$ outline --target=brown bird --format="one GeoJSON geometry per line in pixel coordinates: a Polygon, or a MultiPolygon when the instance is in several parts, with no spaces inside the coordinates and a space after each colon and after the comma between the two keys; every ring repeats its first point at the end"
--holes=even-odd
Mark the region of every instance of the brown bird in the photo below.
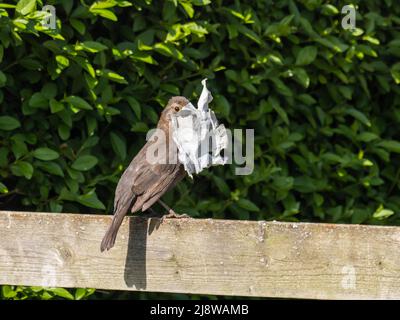
{"type": "Polygon", "coordinates": [[[159,199],[163,194],[175,186],[186,174],[182,164],[177,160],[177,148],[172,139],[169,139],[171,122],[171,115],[178,112],[190,102],[184,97],[178,96],[170,99],[166,107],[163,111],[158,122],[157,128],[163,130],[165,134],[166,151],[168,156],[164,164],[151,164],[146,159],[146,153],[148,148],[158,141],[148,141],[134,158],[122,175],[119,181],[115,192],[114,207],[114,215],[111,224],[106,232],[101,244],[101,251],[108,250],[113,247],[115,242],[118,231],[122,223],[123,219],[129,210],[133,213],[141,210],[142,212],[147,210],[157,201],[165,208],[173,212],[159,199]],[[170,161],[172,155],[176,161],[170,161]]]}

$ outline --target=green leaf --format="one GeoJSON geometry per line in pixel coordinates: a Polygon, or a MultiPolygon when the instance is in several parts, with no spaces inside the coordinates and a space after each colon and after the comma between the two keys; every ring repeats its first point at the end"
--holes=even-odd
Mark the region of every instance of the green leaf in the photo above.
{"type": "Polygon", "coordinates": [[[36,70],[36,71],[42,68],[43,67],[41,63],[38,60],[27,57],[26,57],[20,60],[21,67],[22,66],[27,69],[32,70],[36,70]]]}
{"type": "Polygon", "coordinates": [[[9,149],[5,147],[0,147],[0,167],[5,167],[9,164],[8,163],[9,158],[8,160],[9,149]]]}
{"type": "Polygon", "coordinates": [[[57,94],[57,86],[53,83],[46,83],[42,89],[41,92],[43,96],[47,99],[53,99],[57,94]]]}
{"type": "Polygon", "coordinates": [[[217,114],[221,114],[223,117],[228,118],[231,111],[231,106],[228,100],[222,95],[216,95],[214,98],[213,102],[215,103],[215,110],[217,114]]]}
{"type": "Polygon", "coordinates": [[[51,113],[56,113],[64,109],[64,107],[63,103],[59,102],[54,99],[51,99],[50,102],[50,107],[51,113]]]}
{"type": "Polygon", "coordinates": [[[370,141],[378,139],[380,137],[376,134],[371,132],[364,132],[360,134],[359,133],[358,138],[357,136],[358,140],[365,142],[370,142],[370,141]]]}
{"type": "Polygon", "coordinates": [[[373,218],[375,218],[379,220],[383,220],[393,215],[394,213],[394,211],[389,209],[386,209],[382,206],[384,205],[380,205],[377,210],[373,213],[373,218]]]}
{"type": "Polygon", "coordinates": [[[174,85],[170,84],[161,84],[160,87],[162,90],[177,96],[180,95],[180,91],[178,87],[174,85]]]}
{"type": "MultiPolygon", "coordinates": [[[[4,54],[4,49],[2,45],[0,45],[0,64],[3,60],[4,54]]],[[[4,73],[2,73],[3,77],[3,79],[4,83],[3,84],[5,83],[4,78],[5,77],[4,73]]],[[[0,82],[1,84],[1,80],[0,82]]]]}
{"type": "Polygon", "coordinates": [[[126,84],[128,83],[124,77],[111,70],[105,69],[101,71],[100,74],[101,75],[113,81],[119,83],[126,84]]]}
{"type": "Polygon", "coordinates": [[[6,82],[7,82],[7,78],[5,74],[1,71],[0,72],[0,88],[4,86],[5,86],[6,82]]]}
{"type": "Polygon", "coordinates": [[[79,20],[71,18],[69,21],[72,27],[76,30],[82,35],[84,35],[86,31],[86,27],[84,23],[79,20]]]}
{"type": "Polygon", "coordinates": [[[23,137],[20,137],[16,135],[11,138],[12,142],[12,151],[16,159],[19,159],[20,157],[25,155],[28,154],[28,149],[23,137]]]}
{"type": "Polygon", "coordinates": [[[33,108],[46,108],[48,105],[48,99],[40,92],[35,92],[31,97],[29,101],[29,106],[33,108]]]}
{"type": "Polygon", "coordinates": [[[2,3],[1,5],[0,3],[0,8],[11,8],[9,9],[13,8],[16,8],[16,5],[8,4],[6,4],[2,3]]]}
{"type": "Polygon", "coordinates": [[[299,52],[296,59],[296,65],[301,66],[307,65],[312,63],[315,59],[317,55],[318,51],[317,47],[313,46],[307,46],[303,48],[299,51],[299,52]]]}
{"type": "Polygon", "coordinates": [[[190,0],[191,3],[196,6],[205,6],[209,4],[211,4],[211,0],[190,0]]]}
{"type": "Polygon", "coordinates": [[[300,205],[300,203],[296,201],[295,197],[291,194],[288,196],[282,201],[285,209],[282,215],[282,217],[286,217],[285,218],[295,215],[299,213],[300,205]]]}
{"type": "Polygon", "coordinates": [[[279,104],[279,102],[275,97],[271,96],[268,99],[268,101],[273,108],[278,114],[283,121],[288,125],[289,125],[289,120],[288,116],[286,112],[279,104]]]}
{"type": "Polygon", "coordinates": [[[77,201],[83,205],[89,207],[96,209],[104,210],[105,208],[104,204],[99,200],[95,192],[95,189],[93,189],[87,193],[83,195],[78,196],[77,201]]]}
{"type": "Polygon", "coordinates": [[[90,10],[93,14],[101,16],[112,21],[118,21],[118,19],[114,12],[110,10],[102,9],[90,9],[90,10]]]}
{"type": "Polygon", "coordinates": [[[48,288],[46,290],[56,295],[57,296],[70,300],[73,300],[74,298],[74,296],[67,290],[63,288],[48,288]]]}
{"type": "Polygon", "coordinates": [[[292,91],[281,79],[275,77],[270,80],[274,83],[274,84],[279,94],[280,94],[287,97],[291,97],[293,96],[293,92],[292,91]]]}
{"type": "Polygon", "coordinates": [[[3,297],[8,299],[13,298],[17,296],[17,292],[13,290],[11,286],[7,285],[3,285],[2,287],[1,285],[2,295],[3,297]]]}
{"type": "Polygon", "coordinates": [[[54,162],[40,162],[42,163],[37,163],[36,166],[37,167],[51,174],[52,175],[63,177],[64,177],[64,173],[60,165],[54,162]]]}
{"type": "Polygon", "coordinates": [[[155,50],[160,53],[166,56],[175,58],[179,60],[186,61],[186,60],[182,52],[179,51],[176,47],[169,43],[158,43],[154,45],[155,50]]]}
{"type": "Polygon", "coordinates": [[[352,98],[353,93],[353,89],[351,87],[347,86],[339,86],[338,89],[343,96],[348,100],[351,100],[352,98]]]}
{"type": "Polygon", "coordinates": [[[126,158],[126,142],[124,138],[120,136],[113,132],[110,133],[111,144],[114,151],[119,157],[122,161],[123,160],[126,158]]]}
{"type": "Polygon", "coordinates": [[[141,108],[139,103],[134,97],[128,96],[130,97],[126,97],[127,101],[131,108],[132,109],[139,120],[141,119],[141,108]]]}
{"type": "Polygon", "coordinates": [[[391,67],[391,73],[392,77],[395,81],[396,84],[400,84],[400,62],[399,62],[395,64],[391,67]]]}
{"type": "Polygon", "coordinates": [[[81,156],[75,160],[71,167],[76,170],[81,171],[85,171],[89,170],[95,166],[98,162],[98,160],[96,157],[89,155],[84,155],[82,156],[81,156]]]}
{"type": "Polygon", "coordinates": [[[56,55],[55,59],[56,59],[57,64],[60,69],[61,70],[62,70],[69,66],[69,59],[62,55],[56,55]]]}
{"type": "Polygon", "coordinates": [[[17,12],[23,15],[26,15],[34,11],[36,7],[36,0],[21,0],[17,2],[16,10],[17,12]]]}
{"type": "Polygon", "coordinates": [[[150,129],[149,128],[146,123],[142,122],[139,122],[132,124],[131,129],[131,131],[136,132],[146,132],[150,129]]]}
{"type": "Polygon", "coordinates": [[[63,123],[61,123],[58,127],[58,133],[61,139],[64,140],[68,140],[70,136],[70,131],[71,131],[70,127],[63,123]]]}
{"type": "Polygon", "coordinates": [[[0,181],[0,193],[8,193],[9,191],[7,187],[2,183],[0,181]]]}
{"type": "Polygon", "coordinates": [[[19,121],[15,118],[10,116],[0,116],[0,130],[9,131],[13,130],[20,127],[21,125],[19,121]]]}
{"type": "Polygon", "coordinates": [[[29,180],[30,178],[31,180],[34,170],[32,166],[29,162],[23,161],[17,161],[17,162],[11,165],[11,172],[16,176],[22,176],[29,180]]]}
{"type": "Polygon", "coordinates": [[[90,149],[98,144],[99,140],[99,137],[94,135],[92,136],[91,136],[87,139],[86,140],[82,145],[80,149],[80,150],[89,149],[90,149]]]}
{"type": "Polygon", "coordinates": [[[147,118],[150,119],[151,122],[155,124],[157,123],[159,118],[158,119],[158,115],[154,110],[154,109],[147,107],[148,108],[144,108],[144,110],[143,110],[147,118]]]}
{"type": "Polygon", "coordinates": [[[349,47],[350,46],[342,42],[339,38],[331,36],[329,36],[326,38],[318,37],[318,38],[314,40],[325,46],[334,50],[334,52],[341,53],[346,51],[349,47]]]}
{"type": "Polygon", "coordinates": [[[228,197],[230,194],[230,189],[225,180],[219,177],[213,175],[212,178],[217,187],[221,193],[228,197]]]}
{"type": "Polygon", "coordinates": [[[73,57],[73,60],[80,65],[83,69],[87,71],[92,78],[94,78],[96,77],[96,73],[92,65],[87,58],[82,58],[84,57],[75,56],[77,57],[73,57]]]}
{"type": "Polygon", "coordinates": [[[188,14],[189,18],[193,18],[194,14],[194,10],[192,4],[187,2],[181,1],[179,1],[179,3],[183,8],[187,14],[188,14]]]}
{"type": "Polygon", "coordinates": [[[293,70],[294,78],[299,83],[305,88],[308,88],[310,83],[310,78],[307,73],[305,69],[301,68],[296,68],[293,70]]]}
{"type": "Polygon", "coordinates": [[[97,1],[92,4],[89,9],[90,11],[94,10],[103,9],[111,8],[116,6],[116,1],[112,0],[107,0],[105,1],[97,1]]]}
{"type": "Polygon", "coordinates": [[[319,181],[308,176],[299,176],[295,178],[294,183],[294,188],[298,191],[302,193],[309,193],[323,190],[325,187],[325,183],[327,183],[323,180],[319,180],[319,181]]]}
{"type": "Polygon", "coordinates": [[[246,210],[254,212],[259,212],[260,210],[253,202],[247,199],[241,198],[237,201],[238,206],[246,210]]]}
{"type": "Polygon", "coordinates": [[[400,153],[400,142],[393,140],[385,140],[378,143],[378,146],[382,147],[389,151],[397,153],[400,153]]]}
{"type": "Polygon", "coordinates": [[[237,30],[248,38],[252,40],[258,44],[261,45],[262,43],[262,41],[260,37],[253,31],[245,26],[240,24],[241,25],[237,25],[237,30]]]}
{"type": "Polygon", "coordinates": [[[369,219],[370,215],[370,210],[358,208],[354,208],[353,211],[351,218],[351,223],[356,224],[360,224],[364,222],[369,219]]]}
{"type": "Polygon", "coordinates": [[[361,112],[353,108],[348,108],[350,109],[346,109],[346,113],[354,117],[354,118],[358,120],[365,125],[369,127],[371,126],[371,123],[367,117],[361,112]]]}
{"type": "MultiPolygon", "coordinates": [[[[58,200],[50,200],[49,202],[50,212],[62,212],[63,206],[58,200]]],[[[48,164],[47,162],[46,164],[48,164]]]]}
{"type": "Polygon", "coordinates": [[[339,10],[334,6],[330,4],[325,4],[321,6],[323,7],[322,8],[321,13],[328,16],[331,16],[339,14],[339,10]]]}
{"type": "Polygon", "coordinates": [[[64,101],[73,105],[74,107],[85,110],[91,110],[93,109],[92,106],[83,99],[81,97],[75,96],[72,95],[65,98],[64,101]]]}
{"type": "Polygon", "coordinates": [[[149,53],[143,52],[134,51],[130,56],[133,60],[136,60],[144,62],[150,64],[156,65],[158,64],[157,62],[149,53]]]}
{"type": "Polygon", "coordinates": [[[85,50],[93,53],[102,51],[108,49],[108,47],[99,42],[93,41],[85,41],[82,43],[80,43],[80,46],[85,50]]]}
{"type": "Polygon", "coordinates": [[[59,156],[58,152],[48,148],[38,148],[33,152],[33,156],[38,159],[45,161],[49,161],[57,159],[59,156]]]}
{"type": "Polygon", "coordinates": [[[82,288],[77,288],[75,292],[75,298],[76,300],[80,300],[85,297],[86,293],[86,289],[82,288]]]}

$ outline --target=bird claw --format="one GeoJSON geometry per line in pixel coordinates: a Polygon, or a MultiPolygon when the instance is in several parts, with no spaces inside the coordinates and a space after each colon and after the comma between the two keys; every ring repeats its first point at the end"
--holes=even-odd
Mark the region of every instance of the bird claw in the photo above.
{"type": "Polygon", "coordinates": [[[171,209],[168,214],[163,216],[163,220],[164,218],[169,219],[179,219],[186,218],[184,219],[191,218],[189,215],[185,214],[178,214],[171,209]]]}
{"type": "Polygon", "coordinates": [[[173,218],[177,219],[186,218],[191,218],[189,215],[185,214],[178,214],[171,208],[167,205],[161,200],[159,199],[158,201],[162,207],[163,206],[167,211],[169,213],[161,217],[162,223],[166,217],[166,219],[173,218]]]}
{"type": "Polygon", "coordinates": [[[191,217],[189,215],[185,214],[178,214],[171,209],[170,209],[168,214],[165,215],[161,217],[161,223],[163,223],[165,219],[191,219],[191,217]]]}

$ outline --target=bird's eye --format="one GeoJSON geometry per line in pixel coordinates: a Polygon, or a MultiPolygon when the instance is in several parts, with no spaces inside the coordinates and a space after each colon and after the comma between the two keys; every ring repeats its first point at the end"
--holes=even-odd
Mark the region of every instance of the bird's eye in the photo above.
{"type": "Polygon", "coordinates": [[[175,108],[176,113],[177,112],[181,109],[177,106],[175,108]]]}

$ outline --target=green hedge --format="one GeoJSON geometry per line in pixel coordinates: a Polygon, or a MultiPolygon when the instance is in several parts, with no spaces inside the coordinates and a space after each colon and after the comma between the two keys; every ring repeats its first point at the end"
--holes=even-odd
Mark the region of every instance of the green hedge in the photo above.
{"type": "MultiPolygon", "coordinates": [[[[400,5],[393,0],[375,0],[353,1],[357,9],[357,29],[352,31],[341,28],[343,2],[314,0],[242,1],[179,0],[163,1],[142,0],[136,1],[108,0],[102,2],[59,0],[45,2],[57,8],[57,30],[49,30],[41,26],[43,0],[8,1],[0,7],[0,209],[76,212],[111,213],[114,188],[123,169],[145,142],[145,133],[156,124],[160,111],[172,95],[183,95],[195,101],[201,90],[200,80],[207,77],[215,99],[212,105],[219,119],[229,128],[255,128],[255,170],[251,176],[234,176],[234,165],[212,168],[191,180],[187,179],[164,198],[177,210],[199,217],[355,223],[398,224],[400,215],[399,179],[400,175],[400,5]]],[[[5,286],[3,297],[12,296],[15,289],[5,286]]]]}

